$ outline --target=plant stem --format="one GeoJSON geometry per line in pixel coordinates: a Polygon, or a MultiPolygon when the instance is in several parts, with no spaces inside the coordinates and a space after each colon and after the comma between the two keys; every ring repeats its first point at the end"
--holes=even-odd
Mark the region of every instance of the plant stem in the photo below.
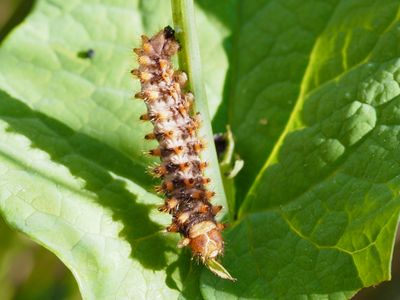
{"type": "Polygon", "coordinates": [[[200,53],[197,35],[194,11],[193,0],[171,0],[174,26],[176,32],[176,36],[181,45],[181,49],[179,55],[179,60],[180,68],[187,73],[189,80],[188,89],[193,92],[195,99],[195,104],[194,111],[200,113],[202,121],[202,125],[199,132],[200,136],[205,138],[208,146],[203,153],[202,158],[209,162],[210,168],[205,172],[212,180],[212,184],[211,188],[216,192],[216,198],[215,202],[224,206],[224,210],[222,215],[228,213],[227,202],[214,143],[213,135],[208,107],[206,94],[202,76],[200,53]]]}

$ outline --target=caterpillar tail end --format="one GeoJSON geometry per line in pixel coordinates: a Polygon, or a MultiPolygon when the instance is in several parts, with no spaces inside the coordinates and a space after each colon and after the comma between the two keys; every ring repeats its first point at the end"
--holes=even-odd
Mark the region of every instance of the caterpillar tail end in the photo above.
{"type": "Polygon", "coordinates": [[[231,276],[230,274],[217,260],[213,259],[207,259],[209,260],[205,260],[204,263],[211,272],[223,279],[230,280],[234,282],[237,280],[237,279],[231,276]]]}

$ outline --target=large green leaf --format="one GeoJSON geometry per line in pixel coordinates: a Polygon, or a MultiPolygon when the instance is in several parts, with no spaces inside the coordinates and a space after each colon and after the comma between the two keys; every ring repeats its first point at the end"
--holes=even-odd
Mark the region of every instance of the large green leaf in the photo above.
{"type": "MultiPolygon", "coordinates": [[[[156,208],[163,201],[153,194],[152,182],[146,172],[146,167],[153,162],[142,153],[155,145],[145,144],[143,136],[152,128],[147,124],[140,123],[137,117],[145,111],[144,104],[131,98],[138,88],[129,74],[135,63],[131,48],[139,45],[141,33],[153,34],[171,22],[169,1],[83,1],[43,0],[38,2],[33,13],[4,43],[0,51],[0,117],[0,209],[9,223],[58,255],[74,274],[85,299],[141,299],[188,297],[198,293],[198,265],[190,262],[189,252],[177,250],[178,235],[163,234],[162,229],[170,222],[170,218],[158,212],[156,208]],[[96,54],[90,59],[80,57],[79,53],[92,48],[96,54]]],[[[210,114],[214,114],[220,101],[223,87],[221,83],[225,72],[223,67],[216,72],[205,71],[210,102],[210,114]]],[[[218,21],[206,22],[199,9],[200,26],[212,34],[211,45],[219,45],[224,36],[218,21]]],[[[222,48],[203,54],[220,60],[222,66],[227,66],[226,56],[222,48]]],[[[210,167],[210,178],[215,176],[211,169],[219,167],[210,167]]]]}
{"type": "MultiPolygon", "coordinates": [[[[398,1],[340,1],[332,7],[323,2],[330,10],[322,9],[316,18],[316,10],[301,10],[311,5],[318,8],[316,1],[291,1],[292,7],[298,7],[300,11],[281,6],[268,1],[246,18],[264,19],[262,28],[274,28],[275,23],[286,24],[291,14],[298,21],[307,20],[307,24],[323,16],[314,32],[318,32],[306,53],[307,61],[296,102],[285,128],[253,184],[240,211],[240,219],[228,235],[228,248],[224,262],[239,281],[234,284],[216,280],[204,273],[203,293],[207,297],[223,298],[304,299],[345,299],[361,287],[369,286],[390,278],[390,263],[400,206],[400,116],[400,90],[399,86],[400,54],[400,21],[398,1]],[[275,13],[273,21],[267,17],[275,13]]],[[[248,107],[257,106],[258,112],[245,112],[249,118],[269,117],[268,95],[253,103],[247,97],[248,107]]],[[[252,77],[249,90],[256,88],[270,70],[261,64],[258,77],[252,77]]],[[[280,77],[281,72],[285,72],[283,81],[292,82],[293,72],[282,64],[280,72],[271,76],[280,77]]],[[[247,146],[246,151],[253,152],[256,160],[264,154],[260,149],[247,146]]],[[[291,45],[304,42],[303,35],[291,36],[291,45]]],[[[271,43],[277,45],[287,34],[282,31],[271,43]]],[[[292,25],[292,29],[311,33],[308,27],[292,25]]],[[[257,132],[257,126],[245,121],[242,126],[257,132]]],[[[265,61],[276,62],[276,56],[267,53],[265,61]]],[[[252,138],[240,140],[241,130],[237,141],[251,144],[252,138]]],[[[293,96],[285,95],[283,99],[290,100],[293,96]]],[[[267,142],[257,138],[261,146],[267,142]]],[[[281,93],[291,91],[282,87],[281,93]]],[[[259,93],[266,88],[258,86],[259,93]]],[[[284,59],[284,63],[290,63],[290,59],[284,59]]],[[[282,48],[278,53],[285,54],[282,48]]]]}
{"type": "Polygon", "coordinates": [[[5,41],[0,50],[0,117],[0,209],[9,223],[57,254],[75,274],[85,299],[201,298],[214,299],[242,298],[247,299],[347,299],[359,288],[377,283],[390,277],[391,252],[400,209],[399,117],[400,95],[398,70],[400,65],[399,1],[346,0],[338,1],[231,1],[213,5],[212,1],[201,0],[197,15],[205,82],[213,124],[219,129],[230,122],[236,136],[237,150],[244,159],[246,168],[236,182],[240,201],[246,196],[237,220],[228,231],[224,265],[239,280],[234,283],[220,280],[204,269],[199,283],[200,268],[189,261],[189,253],[176,248],[177,237],[159,232],[170,219],[154,210],[161,200],[150,192],[152,183],[144,173],[150,161],[141,152],[151,146],[144,144],[143,136],[151,127],[136,121],[144,109],[142,104],[129,99],[137,88],[127,74],[133,65],[130,48],[137,45],[141,32],[153,33],[171,21],[168,1],[121,1],[41,0],[30,17],[5,41]],[[78,58],[77,53],[90,47],[96,51],[93,59],[78,58]]]}
{"type": "Polygon", "coordinates": [[[238,201],[242,202],[247,192],[278,139],[287,122],[291,111],[301,91],[302,83],[310,58],[310,54],[314,45],[334,12],[337,0],[319,1],[286,1],[273,0],[269,1],[239,1],[237,21],[232,56],[232,65],[228,112],[228,118],[237,140],[237,148],[245,164],[237,179],[238,201]]]}

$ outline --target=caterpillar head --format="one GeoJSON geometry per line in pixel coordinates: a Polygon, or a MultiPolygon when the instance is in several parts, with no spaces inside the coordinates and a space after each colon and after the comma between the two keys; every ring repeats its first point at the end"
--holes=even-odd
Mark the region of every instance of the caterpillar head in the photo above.
{"type": "Polygon", "coordinates": [[[166,26],[164,29],[164,34],[165,38],[169,39],[174,38],[175,38],[175,30],[170,26],[166,26]]]}

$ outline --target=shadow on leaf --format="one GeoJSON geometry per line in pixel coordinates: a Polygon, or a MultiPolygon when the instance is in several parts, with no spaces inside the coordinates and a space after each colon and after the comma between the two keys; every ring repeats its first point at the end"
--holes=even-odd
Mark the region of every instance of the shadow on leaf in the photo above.
{"type": "Polygon", "coordinates": [[[126,187],[126,183],[122,180],[114,178],[110,173],[126,178],[143,187],[150,188],[150,181],[145,172],[144,167],[134,162],[119,152],[89,136],[75,131],[58,121],[41,113],[34,111],[25,104],[11,97],[3,92],[0,92],[0,118],[9,125],[9,131],[21,134],[31,140],[32,146],[48,153],[53,161],[68,168],[73,175],[86,181],[85,189],[96,194],[97,203],[112,211],[113,220],[122,222],[123,226],[120,236],[131,244],[131,256],[140,262],[144,268],[155,270],[167,268],[166,251],[176,251],[177,248],[168,246],[168,239],[161,233],[162,227],[150,219],[149,214],[154,205],[141,204],[137,202],[137,196],[131,193],[126,187]]]}

